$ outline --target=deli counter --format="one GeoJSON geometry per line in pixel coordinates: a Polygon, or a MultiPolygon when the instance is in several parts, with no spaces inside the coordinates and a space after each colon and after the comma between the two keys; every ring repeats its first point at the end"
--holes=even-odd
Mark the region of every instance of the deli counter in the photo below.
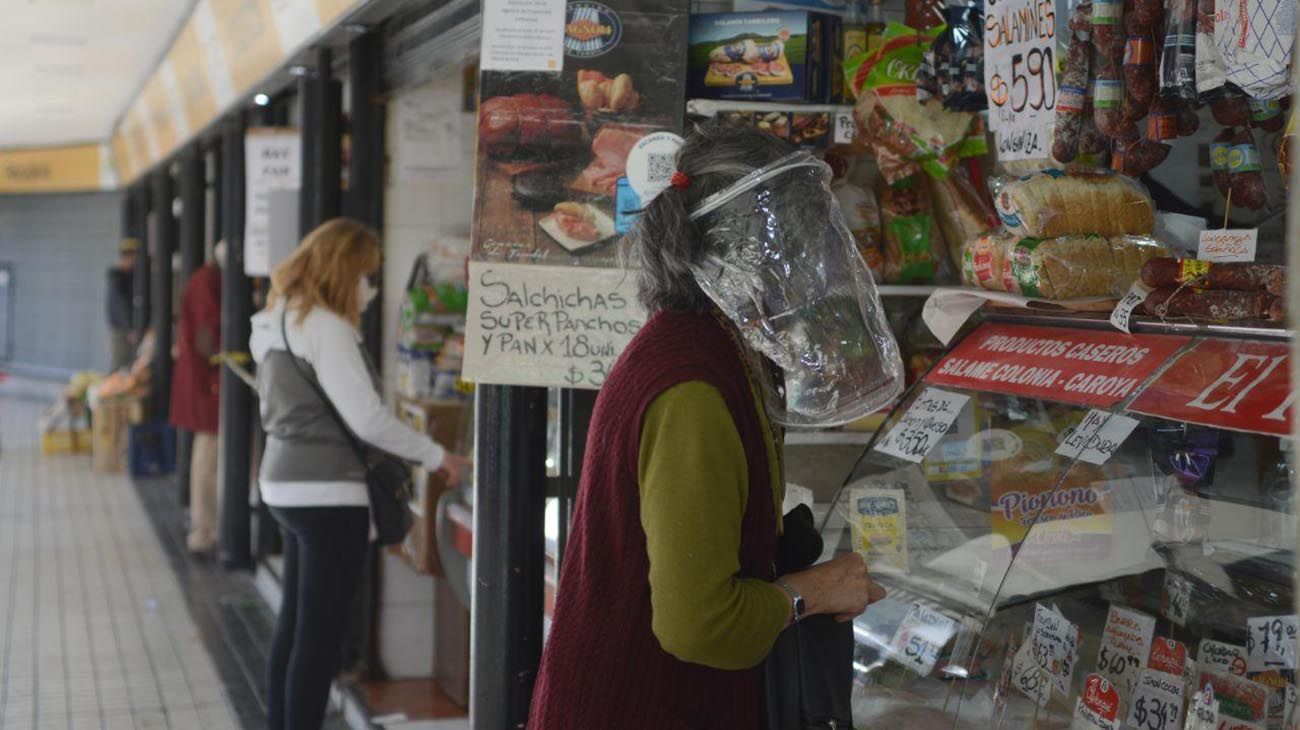
{"type": "Polygon", "coordinates": [[[1296,727],[1296,620],[1293,594],[1295,529],[1289,444],[1291,392],[1289,378],[1290,340],[1282,329],[1125,333],[1086,327],[986,320],[946,354],[894,409],[833,500],[822,526],[827,558],[850,549],[861,553],[888,595],[855,621],[854,724],[860,728],[1140,728],[1144,730],[1296,727]]]}

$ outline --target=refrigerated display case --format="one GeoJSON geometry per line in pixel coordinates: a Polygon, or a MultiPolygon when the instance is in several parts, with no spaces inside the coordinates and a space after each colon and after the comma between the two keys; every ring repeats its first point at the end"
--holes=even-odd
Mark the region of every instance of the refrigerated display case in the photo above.
{"type": "Polygon", "coordinates": [[[1071,324],[1038,325],[1031,322],[985,321],[946,354],[895,408],[831,504],[823,529],[827,556],[852,549],[862,553],[888,595],[855,621],[855,727],[958,728],[1283,728],[1295,723],[1294,517],[1290,449],[1289,335],[1283,330],[1202,328],[1175,333],[1152,326],[1134,336],[1071,324]],[[1185,725],[1189,712],[1209,724],[1185,725]]]}

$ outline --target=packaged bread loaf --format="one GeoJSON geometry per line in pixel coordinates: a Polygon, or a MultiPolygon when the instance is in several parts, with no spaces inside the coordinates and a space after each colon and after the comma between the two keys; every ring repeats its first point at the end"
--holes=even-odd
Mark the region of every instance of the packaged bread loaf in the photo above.
{"type": "Polygon", "coordinates": [[[1164,255],[1164,248],[1152,239],[1136,236],[1069,235],[1050,239],[1022,238],[1011,249],[1009,258],[1012,278],[1019,293],[1027,297],[1059,300],[1106,296],[1121,297],[1140,276],[1143,264],[1149,259],[1164,255]]]}
{"type": "Polygon", "coordinates": [[[949,175],[941,180],[924,176],[932,204],[934,216],[946,243],[951,261],[957,265],[961,264],[964,242],[997,226],[997,217],[976,188],[976,184],[963,167],[956,167],[949,175]]]}
{"type": "Polygon", "coordinates": [[[1010,250],[1020,238],[1004,230],[985,234],[969,239],[964,246],[961,261],[961,269],[963,281],[966,285],[993,291],[1016,293],[1009,263],[1010,250]]]}
{"type": "Polygon", "coordinates": [[[1126,234],[1148,235],[1154,230],[1154,212],[1151,198],[1136,181],[1122,175],[1069,172],[1050,170],[1019,178],[1002,181],[995,193],[995,203],[1000,219],[1009,230],[1023,236],[1045,238],[1088,233],[1106,236],[1126,234]]]}

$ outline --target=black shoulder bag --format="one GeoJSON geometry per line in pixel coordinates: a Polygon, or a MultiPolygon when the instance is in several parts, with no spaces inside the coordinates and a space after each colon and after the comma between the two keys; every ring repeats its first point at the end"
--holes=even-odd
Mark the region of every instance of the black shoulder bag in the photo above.
{"type": "Polygon", "coordinates": [[[408,506],[413,494],[411,469],[405,462],[389,454],[373,449],[366,449],[348,427],[316,379],[305,370],[290,346],[287,331],[288,306],[284,308],[281,324],[285,348],[294,366],[317,394],[330,413],[363,467],[370,500],[371,515],[377,532],[377,542],[383,546],[399,544],[404,540],[412,525],[412,516],[408,506]]]}
{"type": "MultiPolygon", "coordinates": [[[[813,615],[787,628],[779,636],[764,665],[764,730],[829,730],[852,728],[851,698],[853,677],[854,636],[852,622],[839,623],[830,615],[813,615]]],[[[812,512],[805,506],[800,506],[785,516],[785,530],[779,546],[776,567],[778,576],[798,571],[810,566],[821,555],[823,542],[815,527],[812,512]]]]}

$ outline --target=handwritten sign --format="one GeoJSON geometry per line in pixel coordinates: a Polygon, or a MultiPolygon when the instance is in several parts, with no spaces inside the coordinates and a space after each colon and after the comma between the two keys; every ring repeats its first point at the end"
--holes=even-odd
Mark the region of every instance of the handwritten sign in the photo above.
{"type": "Polygon", "coordinates": [[[1256,256],[1258,229],[1220,229],[1200,231],[1199,238],[1197,260],[1213,262],[1253,262],[1256,256]]]}
{"type": "Polygon", "coordinates": [[[1089,411],[1081,422],[1066,437],[1056,451],[1057,454],[1070,458],[1076,458],[1094,465],[1104,465],[1122,445],[1138,424],[1138,420],[1120,415],[1113,415],[1101,410],[1094,409],[1089,411]]]}
{"type": "Polygon", "coordinates": [[[1035,615],[1030,642],[1033,648],[1033,657],[1037,665],[1051,681],[1054,692],[1068,697],[1075,667],[1077,663],[1079,634],[1078,628],[1055,609],[1036,604],[1035,615]]]}
{"type": "Polygon", "coordinates": [[[1241,676],[1245,675],[1247,671],[1246,651],[1244,647],[1204,638],[1200,643],[1197,658],[1200,668],[1204,670],[1241,676]]]}
{"type": "Polygon", "coordinates": [[[1207,683],[1202,691],[1195,696],[1189,710],[1184,730],[1218,730],[1219,710],[1219,704],[1215,696],[1213,685],[1207,683]]]}
{"type": "Polygon", "coordinates": [[[893,659],[923,677],[928,676],[935,666],[941,650],[956,632],[956,621],[941,613],[920,604],[914,604],[904,618],[889,644],[893,659]]]}
{"type": "Polygon", "coordinates": [[[1183,722],[1183,710],[1185,687],[1181,678],[1176,679],[1164,673],[1147,669],[1143,671],[1133,694],[1124,727],[1136,730],[1181,730],[1183,722]]]}
{"type": "Polygon", "coordinates": [[[509,71],[558,72],[563,69],[566,1],[562,0],[485,0],[482,12],[482,37],[480,66],[482,70],[509,71]]]}
{"type": "Polygon", "coordinates": [[[473,262],[469,266],[470,294],[466,338],[464,378],[477,383],[591,389],[600,389],[623,349],[647,319],[636,298],[635,274],[617,270],[473,262]]]}
{"type": "Polygon", "coordinates": [[[875,450],[915,463],[921,463],[946,434],[969,400],[969,396],[949,392],[934,388],[927,388],[912,404],[907,411],[889,432],[876,443],[875,450]]]}
{"type": "Polygon", "coordinates": [[[1097,671],[1118,687],[1122,695],[1127,698],[1132,694],[1150,651],[1155,629],[1155,618],[1126,608],[1111,605],[1103,632],[1097,662],[1097,671]]]}
{"type": "Polygon", "coordinates": [[[1052,684],[1046,672],[1040,668],[1034,657],[1034,646],[1032,641],[1027,640],[1021,644],[1012,661],[1010,676],[1010,685],[1017,691],[1036,702],[1039,707],[1047,707],[1052,693],[1052,684]]]}
{"type": "Polygon", "coordinates": [[[1166,618],[1176,624],[1185,626],[1190,616],[1190,604],[1193,587],[1191,581],[1186,577],[1178,573],[1166,572],[1162,601],[1162,607],[1166,618]]]}
{"type": "Polygon", "coordinates": [[[1247,672],[1293,669],[1296,667],[1297,635],[1297,618],[1294,614],[1268,617],[1255,617],[1247,619],[1247,672]]]}
{"type": "Polygon", "coordinates": [[[1152,290],[1140,281],[1135,281],[1125,296],[1120,301],[1112,312],[1110,319],[1111,325],[1125,333],[1130,333],[1131,323],[1133,312],[1144,303],[1152,290]]]}
{"type": "Polygon", "coordinates": [[[1115,687],[1109,681],[1099,674],[1092,674],[1087,677],[1084,690],[1076,703],[1071,730],[1089,730],[1095,728],[1101,730],[1119,730],[1118,718],[1120,699],[1115,687]]]}
{"type": "Polygon", "coordinates": [[[890,570],[906,573],[908,566],[906,519],[906,492],[900,489],[856,488],[848,490],[848,506],[851,518],[849,522],[852,528],[854,550],[863,556],[871,570],[890,570]]]}
{"type": "Polygon", "coordinates": [[[833,140],[834,144],[852,144],[857,136],[858,130],[852,112],[836,112],[834,119],[833,140]]]}
{"type": "MultiPolygon", "coordinates": [[[[260,128],[249,130],[245,140],[246,190],[247,209],[244,236],[244,253],[245,273],[249,276],[268,276],[273,266],[272,255],[272,220],[275,204],[272,197],[277,193],[297,191],[301,184],[301,136],[295,128],[260,128]]],[[[292,214],[297,217],[296,207],[292,214]]]]}
{"type": "Polygon", "coordinates": [[[985,84],[988,91],[990,126],[995,134],[999,161],[1046,158],[1051,145],[1050,132],[1059,98],[1061,104],[1077,106],[1082,112],[1085,90],[1061,88],[1058,96],[1055,73],[1055,13],[1051,4],[1035,0],[985,0],[984,65],[985,84]]]}

